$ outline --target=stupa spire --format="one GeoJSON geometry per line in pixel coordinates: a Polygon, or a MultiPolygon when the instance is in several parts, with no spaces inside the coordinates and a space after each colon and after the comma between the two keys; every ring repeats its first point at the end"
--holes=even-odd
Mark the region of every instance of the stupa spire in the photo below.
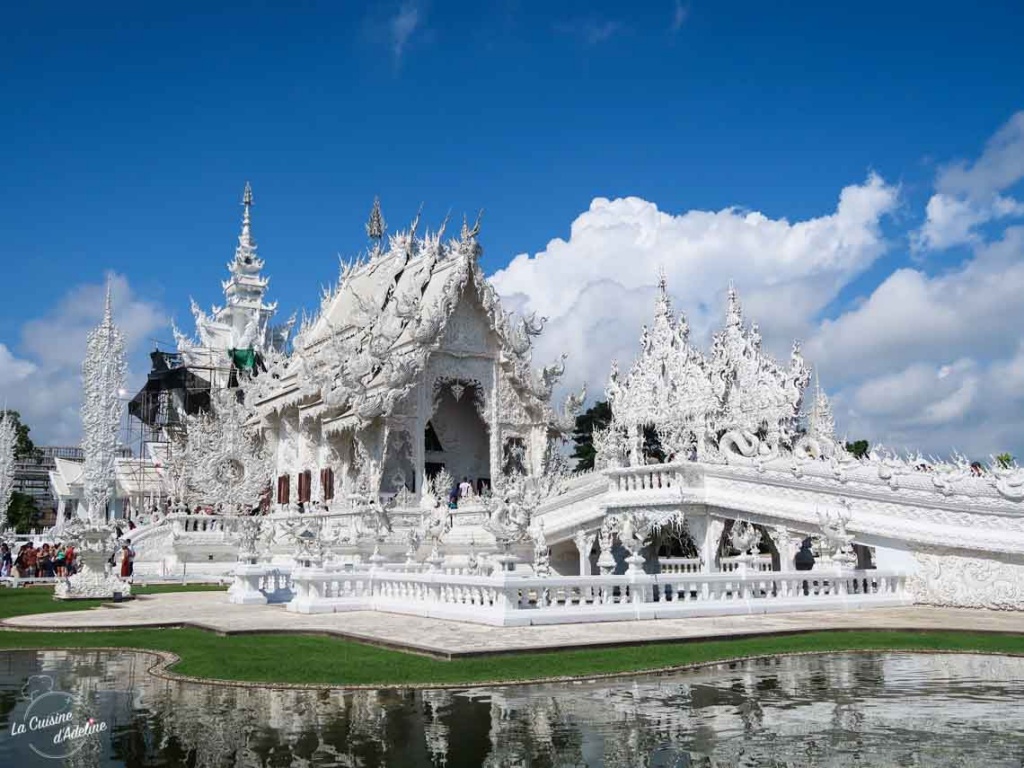
{"type": "Polygon", "coordinates": [[[256,256],[257,246],[251,232],[251,209],[253,202],[253,196],[251,184],[247,181],[244,188],[242,201],[243,211],[242,224],[235,256],[237,263],[248,265],[255,264],[257,260],[256,256]]]}
{"type": "Polygon", "coordinates": [[[733,282],[730,279],[728,290],[727,316],[726,321],[727,327],[739,327],[742,323],[742,310],[737,291],[733,282]]]}
{"type": "Polygon", "coordinates": [[[387,224],[383,217],[381,209],[379,196],[375,196],[369,218],[365,226],[368,237],[371,239],[379,242],[383,237],[387,228],[387,224]]]}

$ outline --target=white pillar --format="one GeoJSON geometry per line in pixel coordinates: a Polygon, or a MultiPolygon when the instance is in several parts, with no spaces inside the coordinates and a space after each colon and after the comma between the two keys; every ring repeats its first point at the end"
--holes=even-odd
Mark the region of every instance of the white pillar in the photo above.
{"type": "Polygon", "coordinates": [[[597,533],[595,530],[589,532],[584,529],[579,529],[574,534],[573,539],[579,554],[579,572],[581,576],[587,576],[591,575],[590,555],[592,550],[597,533]]]}

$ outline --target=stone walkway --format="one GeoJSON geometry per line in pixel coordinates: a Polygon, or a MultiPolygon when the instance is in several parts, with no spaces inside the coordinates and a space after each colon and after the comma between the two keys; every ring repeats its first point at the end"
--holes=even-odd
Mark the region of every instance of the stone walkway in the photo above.
{"type": "Polygon", "coordinates": [[[296,632],[332,634],[375,644],[447,657],[453,657],[518,651],[559,649],[800,632],[826,629],[965,630],[1024,634],[1024,613],[937,608],[921,606],[845,611],[824,611],[799,613],[520,627],[496,627],[367,611],[313,615],[290,614],[283,606],[239,606],[228,603],[225,592],[196,592],[142,596],[130,602],[80,611],[40,614],[10,618],[0,623],[1,628],[45,630],[83,630],[191,626],[226,634],[262,632],[296,632]]]}

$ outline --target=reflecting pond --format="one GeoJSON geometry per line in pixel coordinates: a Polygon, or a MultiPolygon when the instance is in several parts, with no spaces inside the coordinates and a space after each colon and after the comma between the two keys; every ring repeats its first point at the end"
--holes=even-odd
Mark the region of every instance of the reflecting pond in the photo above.
{"type": "Polygon", "coordinates": [[[691,766],[1021,765],[1024,758],[1024,657],[871,653],[798,656],[715,665],[691,672],[575,683],[432,690],[323,691],[215,686],[161,680],[146,673],[151,657],[132,653],[43,651],[0,653],[0,765],[213,766],[691,766]]]}

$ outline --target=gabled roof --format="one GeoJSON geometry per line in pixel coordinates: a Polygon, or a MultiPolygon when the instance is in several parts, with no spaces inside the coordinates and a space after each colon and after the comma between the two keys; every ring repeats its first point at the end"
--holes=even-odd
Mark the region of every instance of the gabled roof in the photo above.
{"type": "Polygon", "coordinates": [[[343,267],[338,287],[324,295],[319,315],[300,329],[291,358],[281,360],[253,382],[253,403],[263,415],[289,405],[301,404],[309,415],[323,416],[328,429],[345,429],[364,424],[389,412],[416,383],[432,352],[439,348],[447,323],[466,290],[473,289],[500,347],[499,360],[526,405],[545,420],[551,411],[547,404],[556,371],[537,378],[531,370],[531,336],[539,333],[543,325],[531,317],[514,320],[502,310],[497,294],[482,273],[478,263],[481,249],[476,239],[477,229],[464,225],[459,239],[444,242],[440,233],[417,239],[414,229],[389,237],[387,251],[377,246],[366,261],[343,267]]]}

